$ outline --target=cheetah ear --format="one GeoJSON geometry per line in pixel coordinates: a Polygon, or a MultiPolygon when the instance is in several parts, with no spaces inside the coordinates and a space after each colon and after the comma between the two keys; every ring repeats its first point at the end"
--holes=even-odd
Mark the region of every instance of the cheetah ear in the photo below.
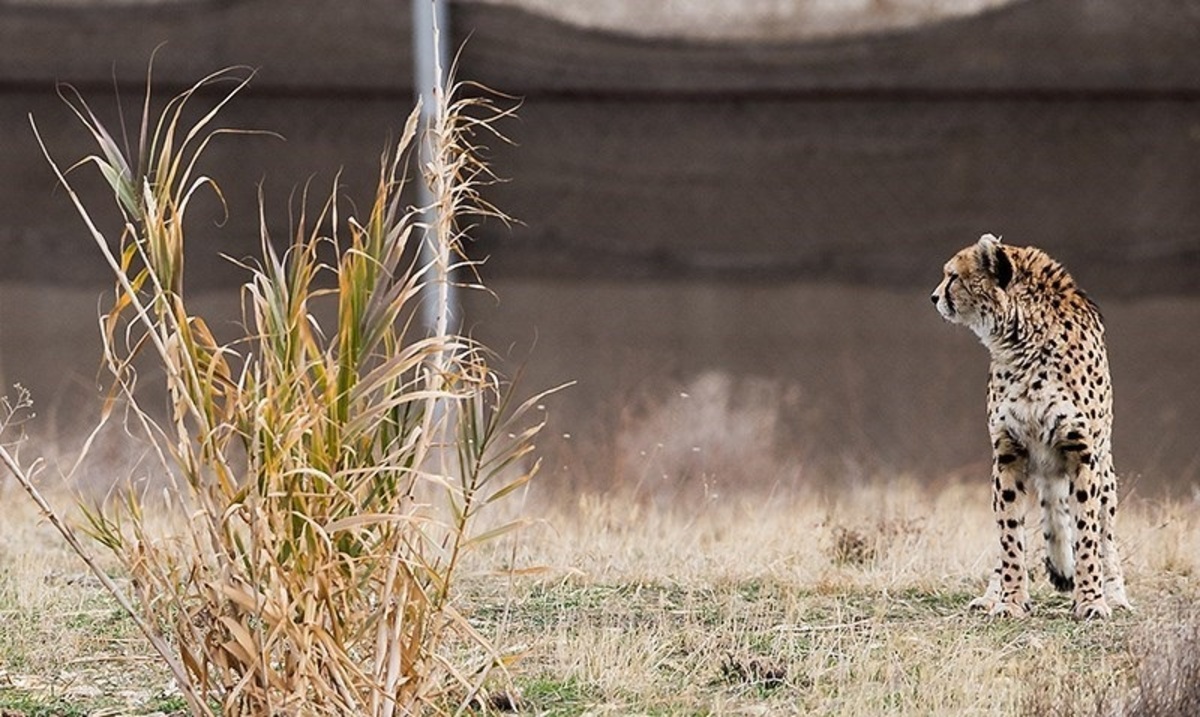
{"type": "Polygon", "coordinates": [[[994,277],[999,288],[1005,291],[1013,277],[1013,267],[1010,259],[1000,243],[1000,239],[990,234],[984,234],[977,244],[977,248],[980,264],[988,273],[994,277]]]}

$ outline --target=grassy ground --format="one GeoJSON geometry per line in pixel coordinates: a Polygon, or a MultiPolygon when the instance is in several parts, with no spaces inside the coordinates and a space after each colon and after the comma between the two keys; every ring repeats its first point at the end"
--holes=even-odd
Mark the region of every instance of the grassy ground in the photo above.
{"type": "MultiPolygon", "coordinates": [[[[1130,592],[1139,611],[1104,623],[1079,623],[1069,618],[1069,600],[1035,580],[1036,614],[1028,621],[991,620],[964,610],[989,569],[992,538],[985,485],[933,488],[893,484],[842,491],[837,495],[678,497],[668,506],[649,498],[583,496],[527,503],[525,511],[543,518],[519,537],[478,556],[462,588],[463,607],[478,626],[521,655],[511,686],[497,684],[490,700],[499,706],[517,696],[522,714],[731,714],[926,715],[1097,714],[1115,710],[1172,668],[1154,660],[1187,638],[1199,592],[1194,577],[1200,555],[1199,505],[1138,501],[1126,506],[1121,525],[1130,592]],[[535,569],[517,577],[505,573],[510,566],[535,569]]],[[[0,713],[22,715],[118,715],[176,711],[181,704],[132,626],[12,488],[0,494],[5,510],[0,539],[0,713]]]]}

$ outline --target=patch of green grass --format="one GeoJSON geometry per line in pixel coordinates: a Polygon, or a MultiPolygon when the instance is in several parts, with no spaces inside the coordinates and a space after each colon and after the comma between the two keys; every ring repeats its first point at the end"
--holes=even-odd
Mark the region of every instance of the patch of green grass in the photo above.
{"type": "Polygon", "coordinates": [[[20,691],[0,690],[0,712],[13,713],[27,717],[86,717],[92,712],[93,707],[70,703],[60,698],[35,696],[20,691]]]}
{"type": "Polygon", "coordinates": [[[145,706],[145,712],[159,712],[169,714],[183,714],[187,712],[188,705],[185,699],[179,695],[172,695],[168,696],[158,696],[148,702],[145,706]]]}
{"type": "Polygon", "coordinates": [[[737,581],[732,584],[732,590],[743,600],[749,603],[767,602],[780,599],[789,591],[787,586],[782,584],[778,581],[757,578],[743,581],[737,581]]]}
{"type": "Polygon", "coordinates": [[[28,690],[0,688],[0,714],[24,717],[86,717],[97,713],[129,715],[161,713],[171,715],[187,713],[187,701],[178,695],[160,695],[138,704],[124,704],[121,700],[105,695],[88,698],[74,697],[28,690]]]}
{"type": "Polygon", "coordinates": [[[889,600],[892,612],[900,616],[909,611],[914,615],[926,617],[930,614],[945,616],[960,614],[977,595],[961,589],[932,589],[924,587],[909,587],[889,593],[889,600]]]}
{"type": "Polygon", "coordinates": [[[710,587],[688,588],[670,584],[638,582],[619,584],[591,584],[571,581],[546,584],[536,584],[516,602],[482,603],[475,606],[472,612],[476,624],[487,624],[506,616],[527,629],[534,630],[587,622],[616,627],[630,627],[652,620],[713,622],[719,615],[716,605],[718,592],[710,587]]]}
{"type": "Polygon", "coordinates": [[[136,628],[129,616],[118,607],[112,605],[110,600],[105,600],[109,605],[105,607],[95,608],[82,608],[78,611],[67,615],[64,621],[64,625],[73,630],[84,631],[98,639],[117,639],[131,634],[136,628]]]}
{"type": "Polygon", "coordinates": [[[600,699],[599,693],[574,676],[562,679],[549,675],[542,675],[517,681],[518,692],[521,696],[521,708],[522,712],[550,717],[562,717],[584,713],[600,699]]]}

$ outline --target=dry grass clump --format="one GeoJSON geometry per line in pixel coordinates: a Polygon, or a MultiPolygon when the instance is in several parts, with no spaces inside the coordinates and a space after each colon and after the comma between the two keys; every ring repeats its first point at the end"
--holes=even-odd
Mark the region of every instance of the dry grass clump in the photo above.
{"type": "Polygon", "coordinates": [[[1174,614],[1168,613],[1162,621],[1146,629],[1135,642],[1133,651],[1138,660],[1133,698],[1129,700],[1124,713],[1132,717],[1181,717],[1200,714],[1200,613],[1192,599],[1175,606],[1174,614]]]}
{"type": "Polygon", "coordinates": [[[833,541],[830,552],[831,557],[835,563],[840,564],[863,565],[875,559],[878,549],[875,541],[860,530],[838,526],[834,528],[833,541]]]}
{"type": "Polygon", "coordinates": [[[1165,597],[1166,604],[1153,606],[1153,614],[1129,633],[1126,644],[1120,646],[1128,662],[1124,680],[1098,684],[1071,674],[1043,676],[1027,695],[1021,713],[1029,716],[1051,714],[1067,717],[1189,717],[1200,713],[1200,614],[1194,606],[1195,596],[1181,604],[1178,597],[1165,597]]]}
{"type": "Polygon", "coordinates": [[[832,532],[832,542],[828,549],[831,559],[837,564],[862,566],[872,562],[889,550],[893,543],[902,541],[905,536],[918,536],[924,519],[916,518],[908,519],[876,519],[872,527],[866,528],[848,527],[840,525],[834,526],[832,532]]]}
{"type": "MultiPolygon", "coordinates": [[[[409,327],[423,286],[432,285],[442,305],[453,262],[461,261],[462,217],[495,212],[475,192],[489,177],[471,137],[490,128],[484,99],[452,99],[441,89],[424,170],[436,204],[436,221],[424,225],[400,197],[418,128],[414,111],[394,152],[384,156],[375,197],[365,216],[342,219],[336,195],[312,220],[302,215],[288,251],[280,253],[263,233],[261,257],[243,288],[245,336],[231,344],[218,343],[203,318],[189,312],[184,289],[185,213],[197,190],[217,184],[195,170],[202,151],[221,130],[211,128],[219,111],[250,79],[225,70],[214,74],[170,102],[153,123],[148,95],[135,157],[122,147],[77,96],[71,104],[100,150],[80,163],[96,166],[112,188],[123,222],[119,240],[104,236],[51,158],[52,165],[116,277],[115,299],[102,321],[105,364],[115,380],[105,416],[125,405],[127,423],[141,430],[175,488],[151,508],[132,490],[121,506],[101,505],[87,512],[90,533],[112,552],[132,580],[128,591],[94,568],[169,667],[193,715],[386,715],[450,710],[471,700],[491,671],[509,659],[460,613],[455,593],[461,561],[470,551],[522,524],[519,518],[482,530],[475,527],[481,511],[527,484],[537,466],[526,458],[541,424],[531,413],[537,400],[514,406],[483,348],[449,330],[445,305],[431,334],[409,327]],[[136,397],[137,371],[148,359],[161,366],[170,403],[164,420],[140,405],[136,397]],[[233,80],[233,87],[187,126],[185,110],[209,85],[233,80]],[[418,242],[431,243],[437,260],[426,266],[414,259],[418,242]],[[323,326],[314,317],[318,304],[331,303],[337,323],[323,326]]],[[[64,522],[51,516],[81,555],[87,554],[64,522]]],[[[39,501],[28,475],[14,460],[10,465],[39,501]]]]}

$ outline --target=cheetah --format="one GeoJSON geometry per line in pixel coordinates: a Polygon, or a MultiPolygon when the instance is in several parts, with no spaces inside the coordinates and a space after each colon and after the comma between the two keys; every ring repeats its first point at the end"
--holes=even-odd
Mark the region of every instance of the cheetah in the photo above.
{"type": "Polygon", "coordinates": [[[1040,500],[1048,577],[1058,591],[1073,591],[1072,613],[1077,619],[1110,618],[1113,608],[1132,609],[1127,597],[1114,530],[1118,493],[1111,455],[1112,395],[1102,319],[1099,309],[1059,263],[1038,248],[1004,245],[989,233],[959,252],[944,265],[944,277],[930,297],[943,319],[972,329],[992,355],[987,400],[989,432],[993,448],[992,481],[993,509],[1000,536],[1001,556],[984,594],[969,605],[995,615],[1023,618],[1031,613],[1023,520],[1029,500],[1040,500]]]}

